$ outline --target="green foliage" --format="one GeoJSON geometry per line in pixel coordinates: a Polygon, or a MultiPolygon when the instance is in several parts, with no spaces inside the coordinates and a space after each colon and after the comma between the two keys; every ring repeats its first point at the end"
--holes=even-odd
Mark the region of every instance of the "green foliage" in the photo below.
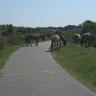
{"type": "Polygon", "coordinates": [[[6,28],[5,24],[4,26],[3,24],[1,27],[2,30],[5,30],[6,28]]]}
{"type": "Polygon", "coordinates": [[[78,29],[82,28],[82,25],[80,23],[78,26],[74,25],[68,25],[64,27],[44,27],[41,29],[45,29],[49,30],[47,29],[51,30],[55,30],[59,29],[63,31],[67,31],[73,29],[78,29]]]}
{"type": "Polygon", "coordinates": [[[39,27],[34,28],[28,27],[21,27],[23,26],[19,27],[15,27],[11,25],[13,24],[7,25],[9,24],[4,25],[0,25],[0,33],[7,38],[8,43],[14,44],[16,43],[17,45],[18,39],[20,42],[25,40],[27,35],[30,34],[39,34],[37,33],[41,34],[46,35],[44,36],[51,39],[51,36],[54,34],[61,34],[65,37],[66,37],[67,40],[73,41],[73,38],[74,34],[78,33],[78,34],[82,33],[81,34],[89,31],[96,30],[96,22],[95,22],[88,20],[86,21],[81,25],[80,23],[78,26],[74,25],[68,25],[64,27],[41,27],[43,28],[39,27]],[[19,40],[18,38],[16,37],[19,37],[19,40]],[[13,35],[13,39],[12,37],[13,35]],[[13,42],[15,43],[12,43],[13,42]]]}
{"type": "Polygon", "coordinates": [[[81,33],[82,34],[87,32],[96,30],[96,22],[95,22],[88,20],[86,21],[82,24],[83,27],[81,33]]]}
{"type": "Polygon", "coordinates": [[[7,42],[12,45],[16,45],[24,43],[23,42],[20,37],[21,36],[12,35],[8,35],[7,37],[6,35],[7,42]]]}
{"type": "Polygon", "coordinates": [[[14,32],[12,24],[10,24],[7,31],[8,31],[9,34],[15,33],[14,32]]]}
{"type": "Polygon", "coordinates": [[[57,29],[55,33],[56,34],[62,34],[63,32],[59,29],[57,29]]]}
{"type": "Polygon", "coordinates": [[[36,29],[35,27],[36,31],[40,31],[43,30],[39,27],[37,27],[36,29]]]}
{"type": "Polygon", "coordinates": [[[82,25],[80,23],[78,26],[74,25],[69,25],[65,26],[63,30],[66,31],[71,30],[69,29],[73,29],[82,28],[82,25]]]}
{"type": "Polygon", "coordinates": [[[67,38],[67,40],[73,42],[74,36],[76,34],[80,34],[81,30],[82,29],[77,29],[79,28],[75,29],[72,29],[67,31],[63,31],[63,36],[67,38]]]}
{"type": "Polygon", "coordinates": [[[7,42],[6,43],[6,38],[0,34],[0,49],[2,49],[7,42]]]}

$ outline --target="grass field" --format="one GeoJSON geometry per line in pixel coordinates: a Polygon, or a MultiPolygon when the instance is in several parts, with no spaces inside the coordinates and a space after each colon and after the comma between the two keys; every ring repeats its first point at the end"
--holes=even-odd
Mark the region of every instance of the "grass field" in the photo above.
{"type": "Polygon", "coordinates": [[[65,47],[62,46],[59,50],[60,51],[54,51],[50,54],[52,54],[54,59],[68,72],[78,80],[90,89],[96,93],[96,51],[89,50],[93,48],[89,47],[90,48],[84,48],[79,45],[78,45],[71,43],[67,43],[67,46],[65,47]]]}

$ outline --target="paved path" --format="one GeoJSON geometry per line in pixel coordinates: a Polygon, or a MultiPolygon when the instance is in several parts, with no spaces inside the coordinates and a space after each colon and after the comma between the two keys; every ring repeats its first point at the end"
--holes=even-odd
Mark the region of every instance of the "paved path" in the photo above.
{"type": "Polygon", "coordinates": [[[95,94],[85,87],[80,83],[76,80],[64,70],[53,60],[49,52],[45,52],[48,51],[48,47],[50,47],[50,41],[47,42],[41,43],[39,43],[39,46],[33,47],[25,47],[21,48],[12,54],[7,61],[6,64],[5,68],[2,71],[3,74],[1,78],[0,76],[0,96],[96,96],[96,94],[95,94]]]}

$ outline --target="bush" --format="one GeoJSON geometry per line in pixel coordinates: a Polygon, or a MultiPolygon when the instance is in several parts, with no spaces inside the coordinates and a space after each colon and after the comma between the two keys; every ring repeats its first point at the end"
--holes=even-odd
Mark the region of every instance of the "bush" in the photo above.
{"type": "Polygon", "coordinates": [[[6,43],[6,38],[0,34],[0,49],[2,49],[6,43]]]}
{"type": "Polygon", "coordinates": [[[23,42],[20,37],[20,36],[11,35],[6,37],[7,41],[7,43],[11,44],[12,45],[16,45],[24,43],[23,42]]]}

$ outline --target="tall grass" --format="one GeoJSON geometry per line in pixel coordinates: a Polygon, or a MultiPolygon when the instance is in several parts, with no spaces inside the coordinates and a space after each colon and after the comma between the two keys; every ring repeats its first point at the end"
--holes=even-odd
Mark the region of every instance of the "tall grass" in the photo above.
{"type": "Polygon", "coordinates": [[[66,47],[61,47],[59,51],[60,52],[55,52],[55,56],[56,55],[54,58],[60,65],[72,75],[78,80],[84,84],[92,90],[96,92],[96,53],[95,51],[91,51],[90,48],[84,48],[79,46],[75,44],[69,43],[68,42],[66,47]]]}

